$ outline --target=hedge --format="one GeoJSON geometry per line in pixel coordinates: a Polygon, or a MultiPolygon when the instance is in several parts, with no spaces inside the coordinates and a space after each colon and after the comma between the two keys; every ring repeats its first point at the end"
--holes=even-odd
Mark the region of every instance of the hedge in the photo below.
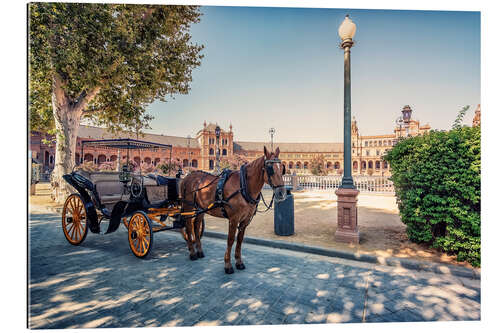
{"type": "Polygon", "coordinates": [[[466,261],[475,266],[480,266],[480,200],[480,133],[480,127],[460,127],[447,132],[433,131],[424,135],[405,139],[395,145],[384,157],[390,164],[396,195],[402,221],[407,225],[407,234],[410,240],[419,243],[425,243],[449,254],[457,255],[457,261],[466,261]]]}

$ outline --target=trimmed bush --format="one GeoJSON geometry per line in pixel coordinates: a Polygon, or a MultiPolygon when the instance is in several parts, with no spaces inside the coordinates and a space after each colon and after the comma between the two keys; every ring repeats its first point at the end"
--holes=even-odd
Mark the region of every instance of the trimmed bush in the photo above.
{"type": "Polygon", "coordinates": [[[480,133],[480,127],[459,127],[447,132],[432,131],[425,135],[404,139],[392,148],[384,158],[390,163],[392,175],[402,222],[407,225],[407,235],[411,241],[428,244],[449,254],[457,255],[457,261],[466,261],[475,266],[480,266],[480,133]]]}

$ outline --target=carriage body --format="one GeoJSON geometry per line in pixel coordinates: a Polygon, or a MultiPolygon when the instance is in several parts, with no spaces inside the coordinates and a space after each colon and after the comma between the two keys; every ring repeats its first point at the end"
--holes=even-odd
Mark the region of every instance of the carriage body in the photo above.
{"type": "Polygon", "coordinates": [[[113,140],[95,140],[82,142],[82,157],[85,144],[92,147],[123,149],[127,150],[127,167],[119,168],[120,171],[107,171],[91,172],[80,170],[62,176],[77,192],[69,195],[63,207],[62,220],[63,231],[68,242],[74,245],[78,245],[83,242],[89,229],[92,233],[101,234],[101,223],[104,219],[109,221],[106,234],[116,231],[121,223],[127,228],[129,245],[133,253],[138,257],[143,258],[148,255],[152,247],[153,233],[173,229],[180,229],[186,239],[185,224],[186,217],[193,217],[197,212],[182,212],[179,192],[180,174],[175,177],[168,177],[152,174],[146,175],[130,172],[128,160],[129,150],[136,149],[154,149],[167,148],[171,150],[171,146],[130,139],[117,139],[113,140]]]}

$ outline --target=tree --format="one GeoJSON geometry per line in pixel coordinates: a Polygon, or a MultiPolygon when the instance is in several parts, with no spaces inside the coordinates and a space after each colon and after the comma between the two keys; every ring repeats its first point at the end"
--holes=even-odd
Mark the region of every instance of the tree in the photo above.
{"type": "MultiPolygon", "coordinates": [[[[60,177],[73,169],[78,128],[82,120],[88,120],[98,125],[104,125],[112,132],[129,129],[136,131],[146,127],[152,118],[145,113],[145,106],[157,99],[165,101],[167,95],[171,97],[176,93],[187,94],[192,77],[192,70],[200,64],[202,46],[191,43],[189,31],[191,24],[199,22],[200,13],[197,6],[170,6],[80,3],[30,3],[29,8],[29,99],[30,130],[50,131],[56,137],[56,156],[52,182],[53,187],[65,191],[60,177]]],[[[56,198],[63,199],[56,192],[56,198]]]]}
{"type": "Polygon", "coordinates": [[[468,105],[464,107],[459,111],[457,116],[452,126],[453,131],[454,130],[459,128],[462,127],[463,118],[470,107],[470,105],[468,105]]]}
{"type": "Polygon", "coordinates": [[[319,154],[314,156],[311,161],[311,173],[314,175],[325,175],[328,173],[325,169],[325,158],[323,154],[319,154]]]}

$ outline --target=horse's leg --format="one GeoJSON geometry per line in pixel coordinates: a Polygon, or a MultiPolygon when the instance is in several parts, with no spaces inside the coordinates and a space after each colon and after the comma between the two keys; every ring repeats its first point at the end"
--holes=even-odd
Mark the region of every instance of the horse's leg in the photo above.
{"type": "Polygon", "coordinates": [[[241,223],[238,231],[236,249],[235,247],[235,252],[236,268],[240,270],[241,270],[245,269],[245,265],[243,263],[241,256],[241,248],[244,237],[245,230],[248,225],[248,221],[245,221],[241,223]]]}
{"type": "Polygon", "coordinates": [[[195,244],[197,249],[196,253],[198,258],[203,258],[204,256],[201,243],[201,228],[204,215],[205,214],[201,214],[196,217],[194,222],[194,226],[195,244]]]}
{"type": "Polygon", "coordinates": [[[186,218],[186,223],[185,225],[187,237],[187,244],[190,255],[190,259],[192,260],[196,260],[198,258],[197,257],[194,250],[192,239],[193,230],[193,226],[194,218],[186,218]]]}
{"type": "Polygon", "coordinates": [[[235,237],[238,222],[234,220],[229,220],[229,228],[227,242],[227,247],[224,258],[225,263],[224,268],[225,266],[225,272],[226,274],[230,274],[234,273],[234,270],[231,263],[231,253],[232,247],[235,237]]]}

